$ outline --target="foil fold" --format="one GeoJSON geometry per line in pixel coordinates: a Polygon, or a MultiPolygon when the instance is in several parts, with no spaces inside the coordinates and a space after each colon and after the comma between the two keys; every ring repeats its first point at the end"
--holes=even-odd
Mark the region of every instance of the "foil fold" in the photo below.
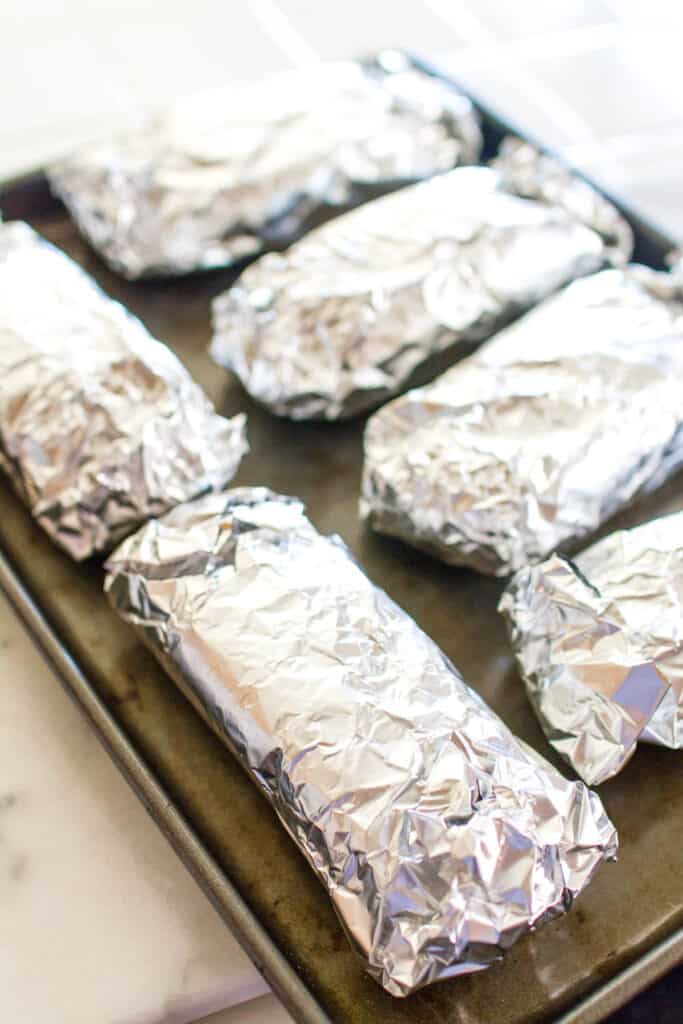
{"type": "Polygon", "coordinates": [[[683,513],[676,513],[628,530],[614,532],[570,561],[557,554],[514,575],[498,606],[506,621],[517,663],[531,703],[550,743],[588,784],[598,784],[618,773],[631,758],[640,740],[675,749],[683,749],[683,513]]]}
{"type": "Polygon", "coordinates": [[[366,427],[361,512],[373,528],[423,548],[449,564],[468,566],[487,574],[504,576],[557,550],[571,550],[627,503],[657,487],[683,463],[683,419],[678,382],[683,372],[683,279],[676,273],[662,273],[637,265],[604,271],[576,281],[500,333],[474,355],[426,386],[395,400],[372,417],[366,427]]]}
{"type": "Polygon", "coordinates": [[[247,447],[244,415],[228,420],[216,414],[212,405],[168,347],[152,338],[142,324],[120,305],[107,297],[79,266],[21,222],[0,223],[0,464],[37,521],[68,554],[79,560],[108,549],[150,517],[208,490],[223,487],[233,476],[247,447]]]}
{"type": "Polygon", "coordinates": [[[487,967],[521,935],[568,908],[603,860],[616,854],[616,835],[595,792],[569,781],[509,732],[414,621],[367,578],[339,538],[319,535],[298,501],[257,487],[209,495],[148,523],[109,556],[105,587],[113,607],[134,626],[178,685],[243,764],[326,887],[344,927],[371,974],[392,994],[401,997],[429,982],[487,967]]]}
{"type": "Polygon", "coordinates": [[[415,382],[416,373],[427,379],[486,339],[499,328],[573,278],[598,269],[609,261],[625,262],[633,248],[630,228],[612,205],[587,184],[529,145],[509,138],[491,167],[463,167],[370,203],[319,228],[281,254],[268,254],[246,269],[236,283],[214,302],[213,358],[237,375],[248,392],[275,414],[298,419],[336,419],[352,416],[378,405],[415,382]]]}
{"type": "Polygon", "coordinates": [[[129,278],[177,274],[230,264],[269,248],[285,246],[318,221],[391,189],[477,159],[482,145],[478,119],[469,100],[447,83],[422,71],[399,53],[387,52],[370,61],[320,63],[251,83],[239,83],[181,100],[143,127],[116,138],[88,144],[51,167],[49,177],[53,190],[65,203],[83,234],[114,270],[129,278]]]}

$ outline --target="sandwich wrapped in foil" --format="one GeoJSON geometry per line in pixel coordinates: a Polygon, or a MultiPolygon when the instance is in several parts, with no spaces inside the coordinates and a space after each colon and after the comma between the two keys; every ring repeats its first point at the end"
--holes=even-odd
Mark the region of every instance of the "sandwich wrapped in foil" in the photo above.
{"type": "Polygon", "coordinates": [[[469,100],[449,85],[415,68],[401,54],[389,53],[367,62],[322,63],[252,83],[237,84],[182,100],[144,128],[108,141],[88,144],[53,167],[49,175],[53,190],[63,199],[84,235],[114,269],[129,278],[181,274],[198,269],[223,266],[269,248],[287,245],[315,222],[383,192],[477,159],[482,145],[477,117],[469,100]]]}
{"type": "Polygon", "coordinates": [[[377,405],[404,389],[416,371],[432,376],[451,361],[465,353],[511,319],[573,278],[598,269],[608,261],[623,262],[631,255],[631,231],[614,207],[587,185],[529,145],[510,138],[492,167],[461,168],[368,204],[312,232],[283,254],[268,254],[246,270],[233,287],[214,302],[213,358],[235,372],[251,395],[275,413],[297,419],[347,417],[377,405]]]}
{"type": "Polygon", "coordinates": [[[425,387],[406,394],[375,414],[366,428],[361,512],[374,528],[425,549],[449,564],[470,566],[483,573],[503,576],[558,549],[574,546],[625,504],[662,483],[683,462],[683,406],[679,392],[683,368],[683,278],[633,264],[624,269],[610,269],[573,283],[502,332],[476,354],[425,387]]]}
{"type": "Polygon", "coordinates": [[[246,768],[329,891],[340,918],[371,974],[391,993],[400,997],[429,982],[488,966],[522,934],[568,907],[603,860],[616,854],[616,834],[597,796],[580,783],[571,783],[519,740],[465,683],[448,659],[405,613],[365,576],[339,538],[322,536],[311,525],[298,501],[258,488],[242,488],[180,506],[126,540],[108,559],[106,589],[114,608],[135,626],[166,669],[246,768]]]}
{"type": "Polygon", "coordinates": [[[571,561],[557,554],[538,565],[518,571],[500,601],[527,693],[550,743],[589,784],[597,784],[616,774],[629,761],[640,739],[675,749],[683,748],[683,513],[673,514],[606,537],[571,561]]]}
{"type": "Polygon", "coordinates": [[[170,350],[150,336],[142,324],[117,303],[109,299],[75,263],[21,222],[0,223],[0,464],[39,523],[64,550],[77,560],[108,549],[147,519],[209,489],[221,488],[233,476],[246,449],[244,416],[222,419],[170,350]]]}

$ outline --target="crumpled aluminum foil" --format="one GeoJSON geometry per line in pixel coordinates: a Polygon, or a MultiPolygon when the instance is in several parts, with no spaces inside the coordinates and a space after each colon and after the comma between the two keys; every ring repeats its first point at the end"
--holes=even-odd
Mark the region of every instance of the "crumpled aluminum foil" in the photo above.
{"type": "Polygon", "coordinates": [[[615,856],[617,836],[595,793],[566,779],[516,737],[463,681],[451,663],[414,622],[365,576],[339,538],[321,536],[306,518],[301,503],[260,488],[243,488],[200,499],[142,527],[108,558],[106,588],[113,607],[137,629],[176,682],[243,763],[329,891],[340,918],[371,974],[391,993],[400,997],[429,982],[488,966],[523,933],[569,907],[603,859],[615,856]]]}
{"type": "Polygon", "coordinates": [[[247,269],[231,289],[214,301],[214,336],[211,349],[214,360],[234,371],[250,394],[277,414],[298,419],[347,417],[376,406],[408,386],[411,375],[441,353],[443,365],[464,354],[511,319],[571,279],[600,268],[608,260],[623,262],[631,255],[631,230],[612,205],[585,183],[527,144],[510,138],[492,167],[462,168],[370,203],[318,229],[282,254],[269,254],[247,269]]]}
{"type": "Polygon", "coordinates": [[[0,223],[0,464],[39,523],[57,544],[77,560],[108,549],[147,519],[211,488],[221,488],[232,478],[246,449],[244,415],[227,420],[217,415],[208,399],[169,349],[152,338],[142,324],[117,303],[109,299],[75,263],[21,222],[0,223]]]}
{"type": "Polygon", "coordinates": [[[449,564],[470,566],[481,572],[501,576],[543,558],[556,549],[574,546],[637,496],[657,487],[683,463],[683,411],[679,384],[683,371],[683,278],[633,264],[576,281],[498,335],[480,351],[427,386],[408,393],[372,416],[366,430],[361,512],[374,528],[425,549],[449,564]]]}
{"type": "Polygon", "coordinates": [[[373,61],[321,63],[256,82],[236,84],[182,100],[146,126],[121,137],[86,145],[54,166],[48,174],[54,191],[63,199],[84,235],[114,269],[130,279],[150,275],[172,275],[227,265],[268,248],[285,246],[318,220],[404,184],[477,159],[482,144],[477,117],[469,100],[448,84],[417,69],[403,55],[386,52],[373,61]]]}
{"type": "Polygon", "coordinates": [[[598,784],[618,773],[631,758],[640,739],[676,749],[683,749],[683,513],[676,513],[606,537],[571,561],[557,554],[537,566],[523,568],[512,579],[498,606],[507,622],[517,661],[531,703],[551,744],[589,784],[598,784]]]}

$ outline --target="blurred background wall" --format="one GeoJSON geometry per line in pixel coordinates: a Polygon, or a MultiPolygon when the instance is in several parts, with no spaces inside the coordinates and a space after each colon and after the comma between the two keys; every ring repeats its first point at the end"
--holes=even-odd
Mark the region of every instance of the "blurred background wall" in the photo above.
{"type": "Polygon", "coordinates": [[[666,229],[683,238],[683,192],[679,183],[683,161],[683,59],[683,4],[678,0],[369,0],[243,0],[3,0],[0,21],[0,178],[35,167],[86,139],[112,131],[138,119],[177,96],[240,78],[247,79],[318,59],[360,55],[381,47],[407,47],[433,55],[447,55],[453,71],[463,83],[631,202],[666,229]]]}

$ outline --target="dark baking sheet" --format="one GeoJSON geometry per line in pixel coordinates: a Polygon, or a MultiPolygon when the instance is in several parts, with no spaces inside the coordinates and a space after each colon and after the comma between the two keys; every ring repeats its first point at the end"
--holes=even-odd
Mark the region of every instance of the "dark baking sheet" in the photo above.
{"type": "MultiPolygon", "coordinates": [[[[256,789],[126,626],[111,612],[101,593],[102,573],[98,564],[74,565],[51,545],[3,481],[0,485],[0,580],[159,824],[298,1020],[350,1024],[507,1024],[561,1019],[575,1023],[597,1021],[683,957],[683,759],[674,752],[644,745],[620,776],[600,788],[622,842],[618,865],[606,865],[570,914],[518,943],[502,963],[481,974],[446,982],[401,1001],[391,998],[366,976],[349,948],[326,895],[256,789]]],[[[374,580],[412,614],[516,733],[552,759],[517,678],[496,606],[502,584],[465,571],[449,569],[412,550],[364,531],[357,518],[363,420],[341,425],[305,425],[276,420],[254,405],[230,376],[212,364],[207,355],[210,299],[235,276],[222,271],[173,282],[125,283],[108,272],[77,235],[61,206],[51,198],[42,177],[35,175],[0,189],[0,206],[6,219],[23,218],[78,260],[106,289],[142,318],[154,335],[168,342],[224,413],[247,410],[251,448],[235,484],[262,484],[303,498],[318,529],[341,534],[374,580]]],[[[683,478],[679,477],[655,497],[614,520],[608,528],[632,524],[683,506],[683,478]]],[[[638,259],[659,266],[674,244],[631,215],[636,230],[638,259]]],[[[505,126],[485,110],[487,150],[494,148],[505,126]]]]}

